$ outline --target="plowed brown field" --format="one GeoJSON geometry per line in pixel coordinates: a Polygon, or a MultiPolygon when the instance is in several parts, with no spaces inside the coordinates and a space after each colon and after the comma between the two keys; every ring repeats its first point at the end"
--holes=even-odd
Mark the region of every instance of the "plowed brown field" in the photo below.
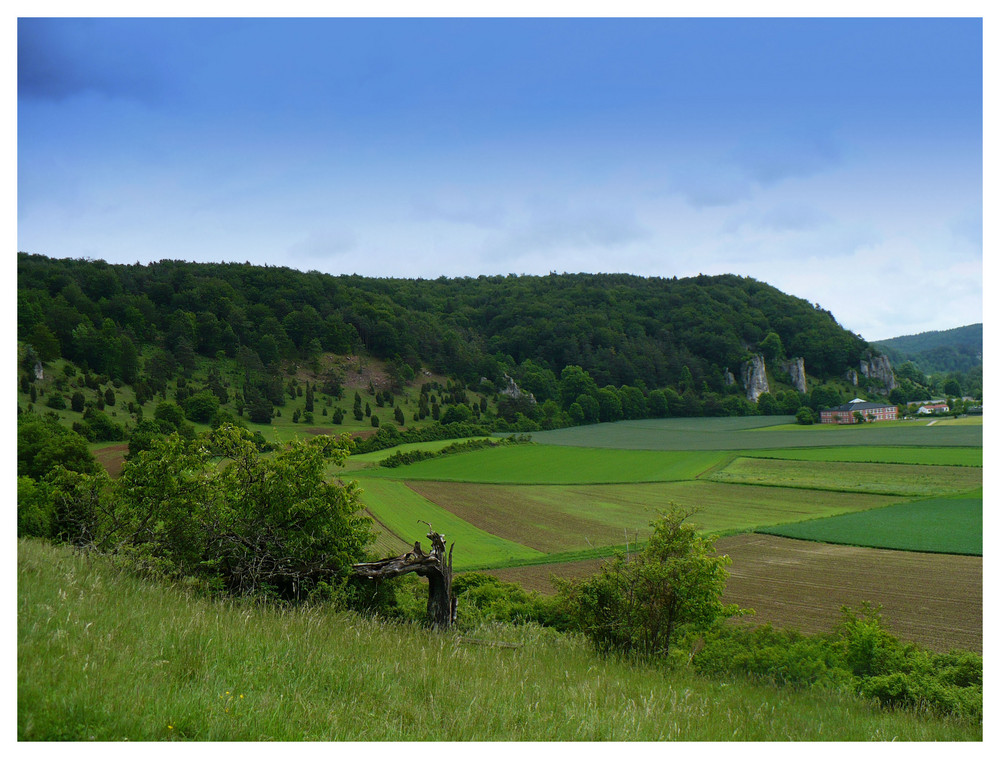
{"type": "MultiPolygon", "coordinates": [[[[982,652],[983,639],[982,557],[932,554],[830,545],[757,534],[746,534],[717,540],[716,549],[732,558],[725,600],[757,611],[751,623],[770,623],[777,627],[794,627],[805,633],[828,632],[839,622],[841,605],[858,608],[863,600],[881,604],[883,622],[900,639],[914,641],[938,652],[958,648],[982,652]]],[[[491,573],[547,594],[554,591],[548,577],[553,574],[567,578],[588,576],[598,569],[600,560],[500,570],[491,573]]]]}

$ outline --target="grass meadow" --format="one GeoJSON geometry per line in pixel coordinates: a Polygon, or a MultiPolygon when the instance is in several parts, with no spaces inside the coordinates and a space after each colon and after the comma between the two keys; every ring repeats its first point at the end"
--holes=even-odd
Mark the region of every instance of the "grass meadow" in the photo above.
{"type": "Polygon", "coordinates": [[[581,638],[530,627],[497,626],[443,634],[332,611],[328,606],[287,609],[209,600],[112,570],[100,559],[88,560],[70,549],[28,540],[18,542],[17,738],[21,741],[659,741],[982,741],[982,725],[911,711],[883,711],[847,694],[756,685],[738,680],[706,680],[687,670],[597,657],[581,638]]]}
{"type": "Polygon", "coordinates": [[[723,462],[727,456],[719,452],[632,451],[539,445],[522,445],[482,450],[418,462],[402,467],[371,472],[370,476],[395,479],[512,484],[559,484],[661,482],[693,479],[706,470],[723,462]]]}
{"type": "Polygon", "coordinates": [[[923,466],[919,465],[826,461],[820,467],[808,461],[737,457],[725,466],[710,473],[706,478],[719,482],[855,492],[918,497],[945,495],[974,490],[982,486],[982,469],[963,466],[923,466]]]}
{"type": "Polygon", "coordinates": [[[853,447],[821,448],[802,448],[783,450],[744,452],[744,455],[766,458],[776,458],[818,462],[849,462],[955,466],[983,467],[983,452],[981,447],[907,447],[855,446],[853,447]]]}
{"type": "Polygon", "coordinates": [[[981,556],[983,552],[983,504],[981,496],[977,498],[937,498],[894,505],[882,508],[760,529],[760,532],[787,537],[831,543],[924,552],[960,554],[981,556]]]}

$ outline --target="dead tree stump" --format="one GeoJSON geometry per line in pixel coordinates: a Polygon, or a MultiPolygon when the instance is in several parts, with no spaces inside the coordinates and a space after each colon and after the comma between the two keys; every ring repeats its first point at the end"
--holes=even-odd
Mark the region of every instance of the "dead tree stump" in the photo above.
{"type": "Polygon", "coordinates": [[[427,614],[428,622],[435,628],[444,629],[450,626],[456,619],[456,600],[452,595],[452,555],[454,544],[446,553],[444,536],[434,531],[428,522],[429,531],[427,537],[431,542],[431,553],[424,553],[419,541],[415,542],[412,550],[402,555],[373,562],[353,564],[352,569],[355,576],[377,580],[388,579],[412,572],[427,578],[429,583],[428,592],[427,614]]]}

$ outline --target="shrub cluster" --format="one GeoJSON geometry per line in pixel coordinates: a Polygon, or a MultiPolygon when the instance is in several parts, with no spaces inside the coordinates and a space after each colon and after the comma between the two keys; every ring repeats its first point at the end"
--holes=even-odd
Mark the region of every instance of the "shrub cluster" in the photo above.
{"type": "Polygon", "coordinates": [[[444,424],[438,422],[423,427],[410,429],[402,432],[392,423],[383,424],[373,436],[363,439],[357,439],[353,441],[352,453],[357,454],[369,453],[383,450],[403,444],[491,435],[492,430],[487,426],[471,423],[456,423],[444,424]]]}
{"type": "Polygon", "coordinates": [[[705,634],[688,636],[693,652],[690,660],[697,671],[710,675],[735,674],[780,685],[842,689],[850,689],[886,708],[914,708],[982,720],[982,657],[972,652],[956,651],[945,654],[933,653],[913,643],[902,643],[884,628],[878,608],[864,603],[858,612],[844,606],[842,622],[832,634],[808,636],[793,630],[775,630],[769,624],[758,627],[718,625],[705,634]]]}
{"type": "Polygon", "coordinates": [[[484,448],[492,448],[529,443],[531,439],[529,435],[522,435],[499,439],[475,439],[452,444],[438,451],[424,451],[418,450],[397,452],[379,462],[380,467],[394,468],[424,460],[442,457],[484,448]]]}
{"type": "Polygon", "coordinates": [[[48,530],[50,535],[109,554],[128,567],[164,577],[196,581],[205,588],[237,595],[292,600],[307,599],[323,583],[329,588],[343,588],[350,564],[363,559],[374,536],[368,519],[362,515],[357,484],[325,481],[328,461],[343,462],[350,442],[323,436],[290,444],[270,458],[261,457],[252,435],[241,427],[223,426],[189,441],[174,433],[128,459],[119,478],[112,481],[103,471],[81,474],[59,467],[44,478],[42,492],[29,481],[18,482],[24,506],[18,520],[25,530],[48,530]],[[43,494],[55,505],[51,514],[37,507],[43,494]]]}

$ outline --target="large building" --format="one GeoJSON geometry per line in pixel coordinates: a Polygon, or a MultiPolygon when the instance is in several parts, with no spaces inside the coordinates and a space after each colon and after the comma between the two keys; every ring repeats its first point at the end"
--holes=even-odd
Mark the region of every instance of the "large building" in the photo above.
{"type": "Polygon", "coordinates": [[[839,424],[852,424],[861,421],[875,421],[894,420],[898,418],[898,406],[888,405],[866,401],[856,398],[848,403],[829,409],[820,410],[820,423],[839,424]],[[861,420],[855,414],[860,414],[861,420]]]}

